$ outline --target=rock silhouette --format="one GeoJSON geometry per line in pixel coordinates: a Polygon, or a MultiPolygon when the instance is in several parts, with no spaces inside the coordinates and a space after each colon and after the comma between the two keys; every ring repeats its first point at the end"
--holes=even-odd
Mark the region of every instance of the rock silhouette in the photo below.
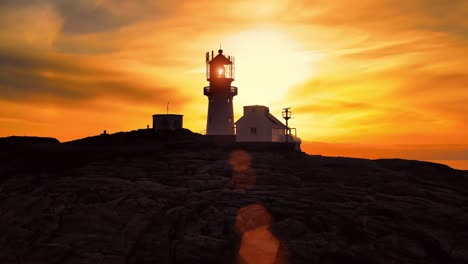
{"type": "Polygon", "coordinates": [[[435,163],[394,159],[371,160],[335,157],[312,156],[301,153],[261,151],[248,151],[249,175],[255,175],[255,181],[247,180],[248,188],[241,188],[245,183],[234,164],[232,160],[234,149],[217,147],[203,141],[202,137],[188,132],[142,137],[142,133],[105,135],[70,143],[43,145],[22,145],[16,148],[4,148],[0,156],[0,263],[232,263],[238,259],[243,234],[258,227],[271,232],[260,239],[275,237],[274,247],[281,250],[281,257],[276,259],[276,263],[468,263],[468,173],[435,163]],[[243,207],[255,212],[262,212],[264,218],[256,218],[250,223],[243,207]],[[240,216],[243,230],[239,232],[240,216]]]}
{"type": "Polygon", "coordinates": [[[9,146],[13,146],[17,147],[18,146],[45,145],[52,145],[61,143],[57,140],[58,139],[47,137],[41,137],[21,136],[12,136],[8,137],[0,138],[0,146],[4,146],[5,147],[9,146]]]}

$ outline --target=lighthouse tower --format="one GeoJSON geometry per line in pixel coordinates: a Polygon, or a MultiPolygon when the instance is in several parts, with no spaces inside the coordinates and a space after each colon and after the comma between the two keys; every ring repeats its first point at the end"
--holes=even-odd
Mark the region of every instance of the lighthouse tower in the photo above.
{"type": "Polygon", "coordinates": [[[215,57],[212,50],[211,55],[208,51],[206,54],[206,68],[207,79],[210,83],[209,86],[204,87],[204,93],[208,98],[208,115],[206,133],[208,135],[234,135],[233,97],[237,95],[237,87],[231,86],[231,83],[234,79],[234,57],[230,56],[224,55],[222,49],[218,49],[218,53],[215,57]]]}

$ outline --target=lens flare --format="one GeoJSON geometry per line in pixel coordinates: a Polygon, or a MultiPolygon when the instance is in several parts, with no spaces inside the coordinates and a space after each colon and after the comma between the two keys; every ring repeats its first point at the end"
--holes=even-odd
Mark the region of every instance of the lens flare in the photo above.
{"type": "Polygon", "coordinates": [[[288,258],[285,251],[280,242],[269,229],[272,222],[272,217],[266,208],[259,204],[251,204],[251,205],[240,208],[236,217],[235,225],[235,229],[241,237],[241,242],[235,263],[249,263],[262,264],[271,263],[284,264],[288,263],[288,258]]]}
{"type": "Polygon", "coordinates": [[[246,190],[254,187],[256,183],[256,175],[254,169],[251,168],[251,157],[246,151],[240,150],[236,150],[231,153],[229,159],[229,163],[232,168],[232,181],[234,188],[246,190]]]}

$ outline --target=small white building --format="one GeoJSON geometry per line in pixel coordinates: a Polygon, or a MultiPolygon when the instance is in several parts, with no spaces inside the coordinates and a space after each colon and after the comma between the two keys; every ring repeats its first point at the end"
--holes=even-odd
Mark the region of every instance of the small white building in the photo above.
{"type": "Polygon", "coordinates": [[[251,106],[244,106],[244,114],[236,123],[236,142],[285,142],[286,138],[285,135],[288,128],[282,122],[269,113],[269,107],[258,105],[253,105],[251,106]]]}

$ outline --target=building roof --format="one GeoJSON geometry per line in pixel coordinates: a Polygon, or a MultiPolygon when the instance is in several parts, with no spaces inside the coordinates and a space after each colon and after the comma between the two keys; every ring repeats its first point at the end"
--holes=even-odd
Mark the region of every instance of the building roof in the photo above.
{"type": "Polygon", "coordinates": [[[180,114],[154,114],[151,116],[156,117],[154,116],[161,117],[165,117],[180,116],[184,116],[180,114]]]}
{"type": "Polygon", "coordinates": [[[286,125],[285,125],[279,120],[271,114],[269,113],[267,113],[267,118],[274,123],[285,128],[287,128],[286,125]]]}
{"type": "Polygon", "coordinates": [[[218,55],[216,55],[210,62],[209,60],[209,64],[213,64],[224,65],[232,64],[232,61],[229,59],[224,55],[223,56],[223,52],[221,49],[218,51],[218,55]]]}
{"type": "Polygon", "coordinates": [[[252,105],[248,106],[244,106],[244,115],[235,122],[236,125],[245,115],[245,108],[257,108],[265,110],[264,113],[266,118],[273,123],[284,128],[288,128],[283,123],[270,113],[269,112],[269,108],[265,106],[259,105],[252,105]]]}

